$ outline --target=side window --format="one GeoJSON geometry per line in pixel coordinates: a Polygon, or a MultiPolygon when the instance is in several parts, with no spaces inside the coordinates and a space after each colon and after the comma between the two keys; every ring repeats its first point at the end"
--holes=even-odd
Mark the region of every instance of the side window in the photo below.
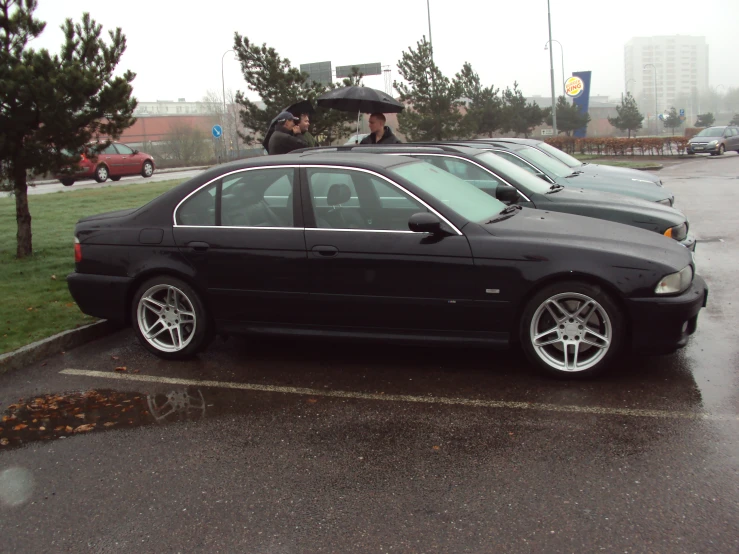
{"type": "Polygon", "coordinates": [[[293,227],[293,204],[294,168],[268,168],[240,172],[223,178],[221,202],[221,225],[240,227],[293,227]]]}
{"type": "Polygon", "coordinates": [[[408,195],[388,182],[365,172],[339,169],[307,168],[309,188],[317,227],[325,229],[356,230],[408,231],[408,219],[413,214],[422,211],[427,211],[424,206],[408,195]]]}
{"type": "Polygon", "coordinates": [[[498,155],[507,160],[524,169],[530,173],[535,175],[539,173],[535,168],[530,165],[516,156],[504,151],[495,151],[495,154],[498,155]]]}
{"type": "Polygon", "coordinates": [[[216,201],[217,181],[197,192],[180,205],[176,213],[176,221],[178,225],[205,226],[212,226],[216,225],[216,201]]]}
{"type": "Polygon", "coordinates": [[[98,155],[117,155],[118,153],[113,144],[110,144],[110,145],[101,151],[100,151],[98,155]]]}
{"type": "Polygon", "coordinates": [[[479,168],[479,167],[468,161],[452,158],[445,158],[445,162],[448,168],[450,173],[482,189],[494,189],[502,183],[491,174],[479,168]]]}
{"type": "Polygon", "coordinates": [[[122,155],[129,155],[133,154],[133,150],[129,147],[125,145],[121,144],[116,144],[115,146],[118,152],[122,155]]]}

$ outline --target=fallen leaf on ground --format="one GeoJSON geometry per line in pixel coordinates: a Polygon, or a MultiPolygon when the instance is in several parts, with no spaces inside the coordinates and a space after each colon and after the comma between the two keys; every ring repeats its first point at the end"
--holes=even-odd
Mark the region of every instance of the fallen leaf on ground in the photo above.
{"type": "Polygon", "coordinates": [[[122,367],[117,367],[116,366],[115,371],[124,372],[128,369],[127,368],[126,366],[120,366],[122,367]]]}
{"type": "Polygon", "coordinates": [[[116,422],[107,422],[105,423],[104,424],[105,427],[110,427],[116,424],[116,422]]]}
{"type": "Polygon", "coordinates": [[[111,359],[114,360],[118,360],[121,358],[118,356],[111,356],[111,359]]]}
{"type": "Polygon", "coordinates": [[[15,416],[3,416],[2,421],[4,422],[13,421],[17,419],[15,416]]]}
{"type": "Polygon", "coordinates": [[[20,424],[13,427],[13,430],[16,431],[22,430],[28,427],[26,424],[20,424]]]}
{"type": "Polygon", "coordinates": [[[140,370],[136,369],[138,370],[133,370],[134,375],[135,374],[139,374],[140,372],[140,370]]]}
{"type": "Polygon", "coordinates": [[[9,440],[7,438],[3,438],[1,439],[0,440],[0,445],[5,446],[9,444],[9,440]]]}
{"type": "Polygon", "coordinates": [[[95,424],[87,424],[77,427],[74,431],[75,433],[80,432],[86,432],[90,431],[94,429],[95,424]]]}
{"type": "Polygon", "coordinates": [[[67,432],[72,432],[73,430],[73,428],[69,426],[66,426],[64,430],[67,432]]]}
{"type": "Polygon", "coordinates": [[[310,398],[306,400],[308,401],[306,402],[311,403],[317,403],[317,399],[313,398],[310,398]]]}
{"type": "Polygon", "coordinates": [[[60,431],[65,429],[65,426],[61,425],[63,426],[59,426],[55,428],[54,427],[54,431],[60,431]]]}
{"type": "Polygon", "coordinates": [[[57,279],[56,275],[51,275],[51,278],[52,280],[56,280],[57,279]]]}
{"type": "Polygon", "coordinates": [[[84,419],[86,417],[84,413],[80,413],[82,414],[76,414],[75,417],[77,418],[84,419]]]}
{"type": "Polygon", "coordinates": [[[43,427],[39,427],[39,431],[45,431],[46,429],[46,428],[42,426],[43,427]]]}
{"type": "Polygon", "coordinates": [[[440,447],[435,445],[434,447],[433,445],[433,450],[438,450],[436,451],[440,450],[440,447]]]}

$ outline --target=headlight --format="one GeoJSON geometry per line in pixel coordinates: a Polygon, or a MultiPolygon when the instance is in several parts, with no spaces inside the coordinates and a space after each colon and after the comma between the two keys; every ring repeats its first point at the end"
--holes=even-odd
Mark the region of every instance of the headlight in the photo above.
{"type": "Polygon", "coordinates": [[[689,265],[679,272],[663,277],[657,285],[655,289],[655,294],[668,294],[681,293],[689,287],[693,279],[693,272],[692,267],[689,265]]]}
{"type": "Polygon", "coordinates": [[[673,205],[672,204],[672,198],[666,198],[664,199],[656,202],[658,203],[669,206],[673,205]]]}
{"type": "Polygon", "coordinates": [[[714,146],[718,144],[718,141],[716,140],[712,140],[714,141],[710,141],[707,146],[714,146]]]}
{"type": "Polygon", "coordinates": [[[669,228],[664,232],[664,236],[671,238],[675,240],[680,241],[684,240],[687,236],[688,230],[688,225],[686,221],[682,224],[671,228],[669,228]]]}

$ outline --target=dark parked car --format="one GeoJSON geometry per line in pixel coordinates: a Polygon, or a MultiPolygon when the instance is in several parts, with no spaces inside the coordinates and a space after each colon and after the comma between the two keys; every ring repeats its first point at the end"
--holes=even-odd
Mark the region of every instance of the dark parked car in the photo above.
{"type": "Polygon", "coordinates": [[[687,149],[688,154],[705,153],[709,153],[712,155],[722,155],[727,151],[737,151],[739,154],[739,127],[733,126],[714,126],[702,130],[697,134],[689,139],[687,149]]]}
{"type": "Polygon", "coordinates": [[[469,147],[452,145],[418,146],[411,144],[381,146],[328,147],[317,149],[304,149],[305,153],[311,151],[371,152],[380,154],[407,155],[430,163],[470,183],[507,204],[515,204],[547,210],[599,218],[635,226],[669,236],[691,250],[695,250],[695,237],[689,233],[689,224],[685,215],[674,208],[626,196],[547,183],[502,157],[491,152],[469,147]]]}
{"type": "Polygon", "coordinates": [[[75,272],[68,276],[69,289],[84,314],[131,323],[143,346],[162,358],[183,358],[204,349],[215,334],[246,332],[293,336],[368,338],[389,341],[501,346],[519,342],[529,359],[543,369],[558,375],[588,375],[603,369],[621,350],[632,349],[664,353],[683,347],[696,328],[698,312],[706,305],[707,289],[704,280],[695,274],[690,252],[672,239],[629,226],[590,218],[504,204],[474,186],[430,164],[409,157],[368,154],[307,153],[265,157],[216,166],[140,207],[80,219],[75,228],[75,272]]]}
{"type": "Polygon", "coordinates": [[[604,174],[598,175],[588,175],[574,170],[565,164],[533,147],[521,144],[505,143],[494,145],[478,141],[462,141],[457,144],[490,150],[525,169],[531,173],[540,177],[548,182],[590,190],[620,194],[670,206],[674,205],[674,195],[661,186],[651,182],[640,182],[604,174]]]}
{"type": "Polygon", "coordinates": [[[57,177],[63,185],[70,186],[80,179],[93,179],[102,184],[109,178],[113,181],[119,181],[123,176],[140,175],[144,177],[151,177],[156,169],[153,157],[121,143],[114,142],[103,148],[89,145],[79,152],[80,161],[73,166],[65,168],[57,177]]]}
{"type": "Polygon", "coordinates": [[[652,173],[635,169],[583,162],[561,150],[541,140],[522,138],[497,138],[493,139],[479,139],[479,141],[497,145],[503,145],[507,143],[520,144],[530,146],[565,164],[575,172],[581,172],[588,175],[605,175],[606,177],[627,179],[636,182],[648,182],[662,186],[662,181],[658,176],[652,173]]]}

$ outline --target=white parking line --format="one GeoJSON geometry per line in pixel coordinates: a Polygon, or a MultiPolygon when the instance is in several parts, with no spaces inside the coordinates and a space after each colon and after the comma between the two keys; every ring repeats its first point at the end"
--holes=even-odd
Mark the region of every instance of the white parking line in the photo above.
{"type": "Polygon", "coordinates": [[[699,412],[689,412],[589,406],[561,405],[531,402],[521,402],[423,396],[366,393],[347,391],[337,391],[220,381],[188,379],[73,369],[63,369],[59,374],[128,381],[214,388],[219,388],[334,398],[449,405],[482,408],[501,408],[540,411],[640,417],[721,421],[739,421],[739,415],[721,415],[699,412]]]}

